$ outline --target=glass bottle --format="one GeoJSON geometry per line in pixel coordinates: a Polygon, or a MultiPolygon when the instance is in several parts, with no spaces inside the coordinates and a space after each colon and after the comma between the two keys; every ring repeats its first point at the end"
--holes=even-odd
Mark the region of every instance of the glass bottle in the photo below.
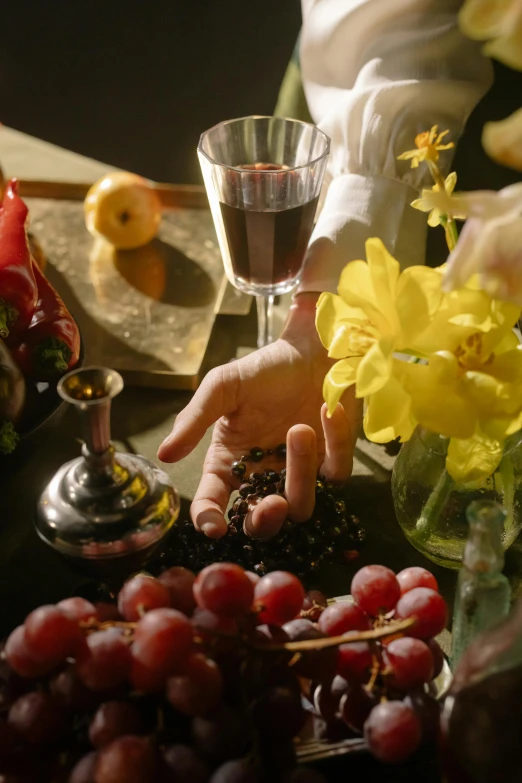
{"type": "Polygon", "coordinates": [[[519,600],[511,614],[500,624],[476,637],[462,656],[456,668],[452,685],[444,705],[441,724],[441,755],[446,783],[519,783],[522,779],[522,600],[519,600]]]}
{"type": "Polygon", "coordinates": [[[510,604],[511,590],[508,580],[502,573],[504,565],[504,554],[501,541],[506,513],[496,501],[484,499],[471,502],[466,511],[469,530],[463,558],[463,566],[459,573],[456,595],[452,632],[452,666],[456,665],[462,654],[476,635],[492,626],[493,624],[507,616],[510,604]]]}

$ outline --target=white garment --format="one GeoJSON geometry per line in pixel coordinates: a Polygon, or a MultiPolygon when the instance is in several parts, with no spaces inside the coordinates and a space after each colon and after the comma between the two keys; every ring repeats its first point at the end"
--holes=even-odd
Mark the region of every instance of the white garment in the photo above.
{"type": "MultiPolygon", "coordinates": [[[[379,236],[403,266],[424,263],[427,216],[409,206],[421,187],[432,183],[425,164],[411,170],[409,161],[397,161],[397,155],[414,147],[414,136],[438,123],[439,131],[450,129],[444,141],[457,140],[470,113],[490,85],[492,76],[491,63],[480,54],[480,45],[465,38],[458,29],[457,14],[462,3],[458,0],[302,0],[303,24],[300,55],[304,89],[313,119],[331,137],[331,151],[327,174],[329,187],[309,248],[300,291],[335,291],[341,270],[353,258],[365,258],[364,241],[371,236],[379,236]]],[[[443,170],[450,167],[452,152],[441,152],[440,164],[443,170]]]]}

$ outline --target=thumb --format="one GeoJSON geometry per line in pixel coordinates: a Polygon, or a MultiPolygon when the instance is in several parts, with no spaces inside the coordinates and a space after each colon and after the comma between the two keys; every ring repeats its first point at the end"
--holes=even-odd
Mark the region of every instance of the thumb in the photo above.
{"type": "Polygon", "coordinates": [[[233,363],[216,368],[206,375],[203,381],[190,402],[177,416],[172,431],[159,447],[158,458],[165,462],[177,462],[189,454],[197,445],[206,433],[207,429],[217,421],[220,417],[228,414],[235,410],[237,397],[238,375],[233,363]]]}

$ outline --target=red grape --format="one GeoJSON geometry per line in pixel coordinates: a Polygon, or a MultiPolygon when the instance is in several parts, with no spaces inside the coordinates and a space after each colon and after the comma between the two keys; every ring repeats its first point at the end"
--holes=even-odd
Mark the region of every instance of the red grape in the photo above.
{"type": "Polygon", "coordinates": [[[17,734],[15,730],[4,717],[0,716],[0,761],[8,757],[16,748],[17,734]]]}
{"type": "Polygon", "coordinates": [[[134,634],[134,643],[132,649],[132,655],[146,667],[166,675],[174,673],[187,656],[192,646],[193,640],[193,629],[189,619],[179,611],[167,608],[150,610],[137,624],[134,634]]]}
{"type": "MultiPolygon", "coordinates": [[[[238,625],[235,619],[216,614],[208,610],[196,609],[192,617],[192,625],[204,636],[204,630],[219,632],[217,634],[224,634],[234,636],[238,634],[238,625]]],[[[214,638],[210,632],[207,638],[214,638]]]]}
{"type": "Polygon", "coordinates": [[[304,599],[304,590],[300,581],[292,574],[282,571],[274,571],[261,578],[255,589],[254,596],[255,604],[260,607],[258,622],[277,625],[283,625],[297,616],[300,612],[304,599]]]}
{"type": "Polygon", "coordinates": [[[193,590],[193,586],[196,578],[193,572],[181,566],[174,566],[161,573],[158,579],[168,590],[170,594],[170,603],[171,607],[180,611],[189,616],[191,615],[196,606],[193,590]]]}
{"type": "Polygon", "coordinates": [[[25,626],[18,626],[10,635],[6,642],[4,650],[7,662],[14,672],[23,677],[30,678],[36,678],[48,673],[52,667],[48,660],[43,660],[39,657],[38,652],[31,649],[26,641],[25,626]]]}
{"type": "Polygon", "coordinates": [[[166,676],[163,672],[158,672],[146,666],[137,659],[132,657],[131,669],[129,679],[136,690],[142,693],[156,693],[163,690],[166,682],[166,676]]]}
{"type": "Polygon", "coordinates": [[[76,649],[83,640],[84,636],[76,621],[72,619],[57,607],[53,605],[44,605],[33,611],[27,618],[25,622],[25,638],[28,646],[37,652],[39,658],[53,664],[59,663],[75,653],[76,649]]]}
{"type": "Polygon", "coordinates": [[[318,624],[319,629],[328,636],[336,636],[344,634],[350,631],[360,631],[369,630],[371,626],[368,618],[365,612],[356,604],[346,601],[333,603],[323,611],[319,619],[318,624]]]}
{"type": "Polygon", "coordinates": [[[31,744],[38,744],[45,743],[58,738],[64,727],[64,714],[56,700],[50,694],[40,691],[33,691],[22,696],[13,704],[9,711],[8,718],[9,725],[27,742],[31,744]]]}
{"type": "Polygon", "coordinates": [[[235,759],[225,763],[216,770],[210,779],[209,783],[256,783],[258,778],[254,771],[253,767],[244,759],[235,759]]]}
{"type": "Polygon", "coordinates": [[[257,574],[254,572],[250,571],[246,571],[245,573],[250,580],[254,588],[259,581],[261,577],[257,574]]]}
{"type": "Polygon", "coordinates": [[[57,608],[61,610],[66,616],[78,623],[81,622],[88,622],[89,620],[97,618],[97,612],[96,608],[92,603],[81,597],[71,597],[61,601],[57,604],[57,608]]]}
{"type": "Polygon", "coordinates": [[[76,667],[79,677],[86,686],[93,690],[107,690],[123,683],[127,678],[130,672],[131,662],[131,654],[122,634],[115,628],[96,632],[87,637],[87,643],[85,647],[77,657],[76,667]]]}
{"type": "Polygon", "coordinates": [[[423,739],[427,741],[436,741],[439,731],[441,709],[439,704],[433,696],[431,696],[423,690],[418,690],[407,695],[403,702],[414,711],[421,724],[423,739]]]}
{"type": "Polygon", "coordinates": [[[351,584],[351,592],[352,596],[361,609],[374,617],[388,612],[395,607],[400,596],[400,587],[393,571],[383,566],[376,565],[362,567],[355,575],[351,584]]]}
{"type": "Polygon", "coordinates": [[[89,710],[97,704],[98,700],[97,696],[90,690],[86,686],[80,679],[74,667],[71,666],[58,673],[50,682],[50,692],[64,708],[71,710],[89,710]]]}
{"type": "Polygon", "coordinates": [[[419,587],[413,589],[402,596],[397,604],[395,614],[396,619],[416,618],[414,625],[404,631],[409,636],[423,639],[428,639],[435,636],[444,629],[447,619],[447,609],[444,599],[432,589],[424,587],[419,587]]]}
{"type": "Polygon", "coordinates": [[[373,755],[381,761],[387,763],[399,763],[408,758],[416,749],[420,743],[421,737],[421,725],[413,710],[401,701],[388,701],[377,705],[372,711],[364,726],[364,736],[373,755]]]}
{"type": "MultiPolygon", "coordinates": [[[[307,650],[300,653],[300,658],[293,667],[299,675],[316,681],[331,680],[336,672],[338,660],[338,649],[333,647],[314,650],[307,650]]],[[[304,618],[297,618],[283,625],[283,630],[287,633],[290,641],[302,641],[325,638],[325,636],[311,621],[304,618]]]]}
{"type": "Polygon", "coordinates": [[[340,701],[340,713],[343,721],[348,727],[357,732],[361,732],[366,721],[376,703],[375,698],[366,688],[359,686],[353,686],[342,697],[340,701]]]}
{"type": "Polygon", "coordinates": [[[306,712],[302,709],[300,697],[286,687],[271,687],[265,689],[261,695],[253,705],[252,710],[252,720],[255,727],[265,739],[271,738],[278,740],[285,738],[290,739],[297,735],[302,728],[306,720],[306,712]]]}
{"type": "Polygon", "coordinates": [[[306,592],[301,611],[302,615],[315,622],[317,621],[328,604],[328,601],[325,595],[316,589],[306,592]]]}
{"type": "Polygon", "coordinates": [[[71,775],[69,779],[69,783],[94,783],[95,779],[95,773],[98,757],[98,752],[92,751],[80,759],[72,770],[71,775]]]}
{"type": "Polygon", "coordinates": [[[99,748],[108,744],[119,737],[131,734],[138,734],[140,727],[140,717],[137,708],[128,701],[109,701],[101,704],[91,720],[89,727],[89,740],[94,747],[99,748]]]}
{"type": "Polygon", "coordinates": [[[415,566],[404,569],[398,573],[396,578],[399,583],[402,595],[417,587],[426,587],[434,590],[438,593],[438,584],[436,579],[433,574],[424,568],[415,566]]]}
{"type": "Polygon", "coordinates": [[[96,610],[96,615],[99,622],[117,621],[123,619],[119,612],[116,604],[108,602],[98,602],[95,604],[96,610]]]}
{"type": "Polygon", "coordinates": [[[193,719],[192,730],[196,750],[200,752],[214,764],[220,764],[227,760],[241,756],[249,749],[250,739],[248,732],[248,722],[240,711],[233,711],[230,707],[222,705],[214,714],[204,717],[198,716],[193,719]]]}
{"type": "Polygon", "coordinates": [[[98,753],[98,759],[96,767],[95,783],[146,783],[151,783],[157,779],[159,760],[156,752],[146,738],[130,735],[117,739],[102,748],[98,753]]]}
{"type": "Polygon", "coordinates": [[[444,654],[440,646],[435,639],[430,639],[426,641],[426,642],[432,654],[434,662],[434,669],[433,678],[437,678],[442,671],[444,666],[445,658],[444,654]]]}
{"type": "Polygon", "coordinates": [[[213,563],[199,573],[194,584],[194,594],[197,604],[200,608],[209,610],[217,614],[235,618],[245,614],[251,609],[254,593],[254,587],[246,572],[239,566],[232,563],[213,563]]]}
{"type": "Polygon", "coordinates": [[[326,683],[320,683],[315,689],[313,693],[313,703],[316,711],[327,723],[331,723],[335,720],[337,711],[339,706],[340,696],[332,692],[330,684],[326,683]]]}
{"type": "Polygon", "coordinates": [[[188,658],[183,669],[183,673],[169,679],[167,683],[167,698],[174,707],[185,714],[193,716],[204,715],[217,707],[221,698],[223,687],[223,681],[220,669],[214,661],[196,652],[188,658]]]}
{"type": "Polygon", "coordinates": [[[153,609],[166,607],[170,607],[170,593],[167,587],[155,578],[143,574],[139,574],[126,582],[123,586],[118,596],[118,612],[128,621],[137,621],[144,613],[153,609]]]}
{"type": "Polygon", "coordinates": [[[361,683],[367,680],[372,667],[373,662],[371,649],[368,643],[363,641],[344,644],[339,646],[338,651],[337,672],[348,681],[352,683],[361,683]]]}
{"type": "Polygon", "coordinates": [[[393,685],[402,690],[412,690],[420,687],[431,680],[433,676],[434,666],[433,656],[428,646],[420,640],[412,637],[403,637],[393,641],[388,645],[383,653],[384,662],[391,669],[393,685]]]}
{"type": "Polygon", "coordinates": [[[163,758],[167,768],[175,783],[207,783],[210,773],[207,764],[196,753],[191,747],[184,745],[172,745],[166,747],[163,753],[163,758]]]}

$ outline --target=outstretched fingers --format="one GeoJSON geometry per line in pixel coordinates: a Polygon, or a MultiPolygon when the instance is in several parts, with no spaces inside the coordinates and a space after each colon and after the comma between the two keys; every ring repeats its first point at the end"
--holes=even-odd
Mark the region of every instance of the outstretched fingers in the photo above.
{"type": "Polygon", "coordinates": [[[189,454],[197,445],[209,427],[215,423],[220,417],[231,413],[236,407],[238,378],[236,369],[233,362],[228,365],[221,366],[211,371],[205,378],[189,403],[177,416],[171,433],[162,443],[158,451],[158,458],[165,462],[177,462],[189,454]]]}

